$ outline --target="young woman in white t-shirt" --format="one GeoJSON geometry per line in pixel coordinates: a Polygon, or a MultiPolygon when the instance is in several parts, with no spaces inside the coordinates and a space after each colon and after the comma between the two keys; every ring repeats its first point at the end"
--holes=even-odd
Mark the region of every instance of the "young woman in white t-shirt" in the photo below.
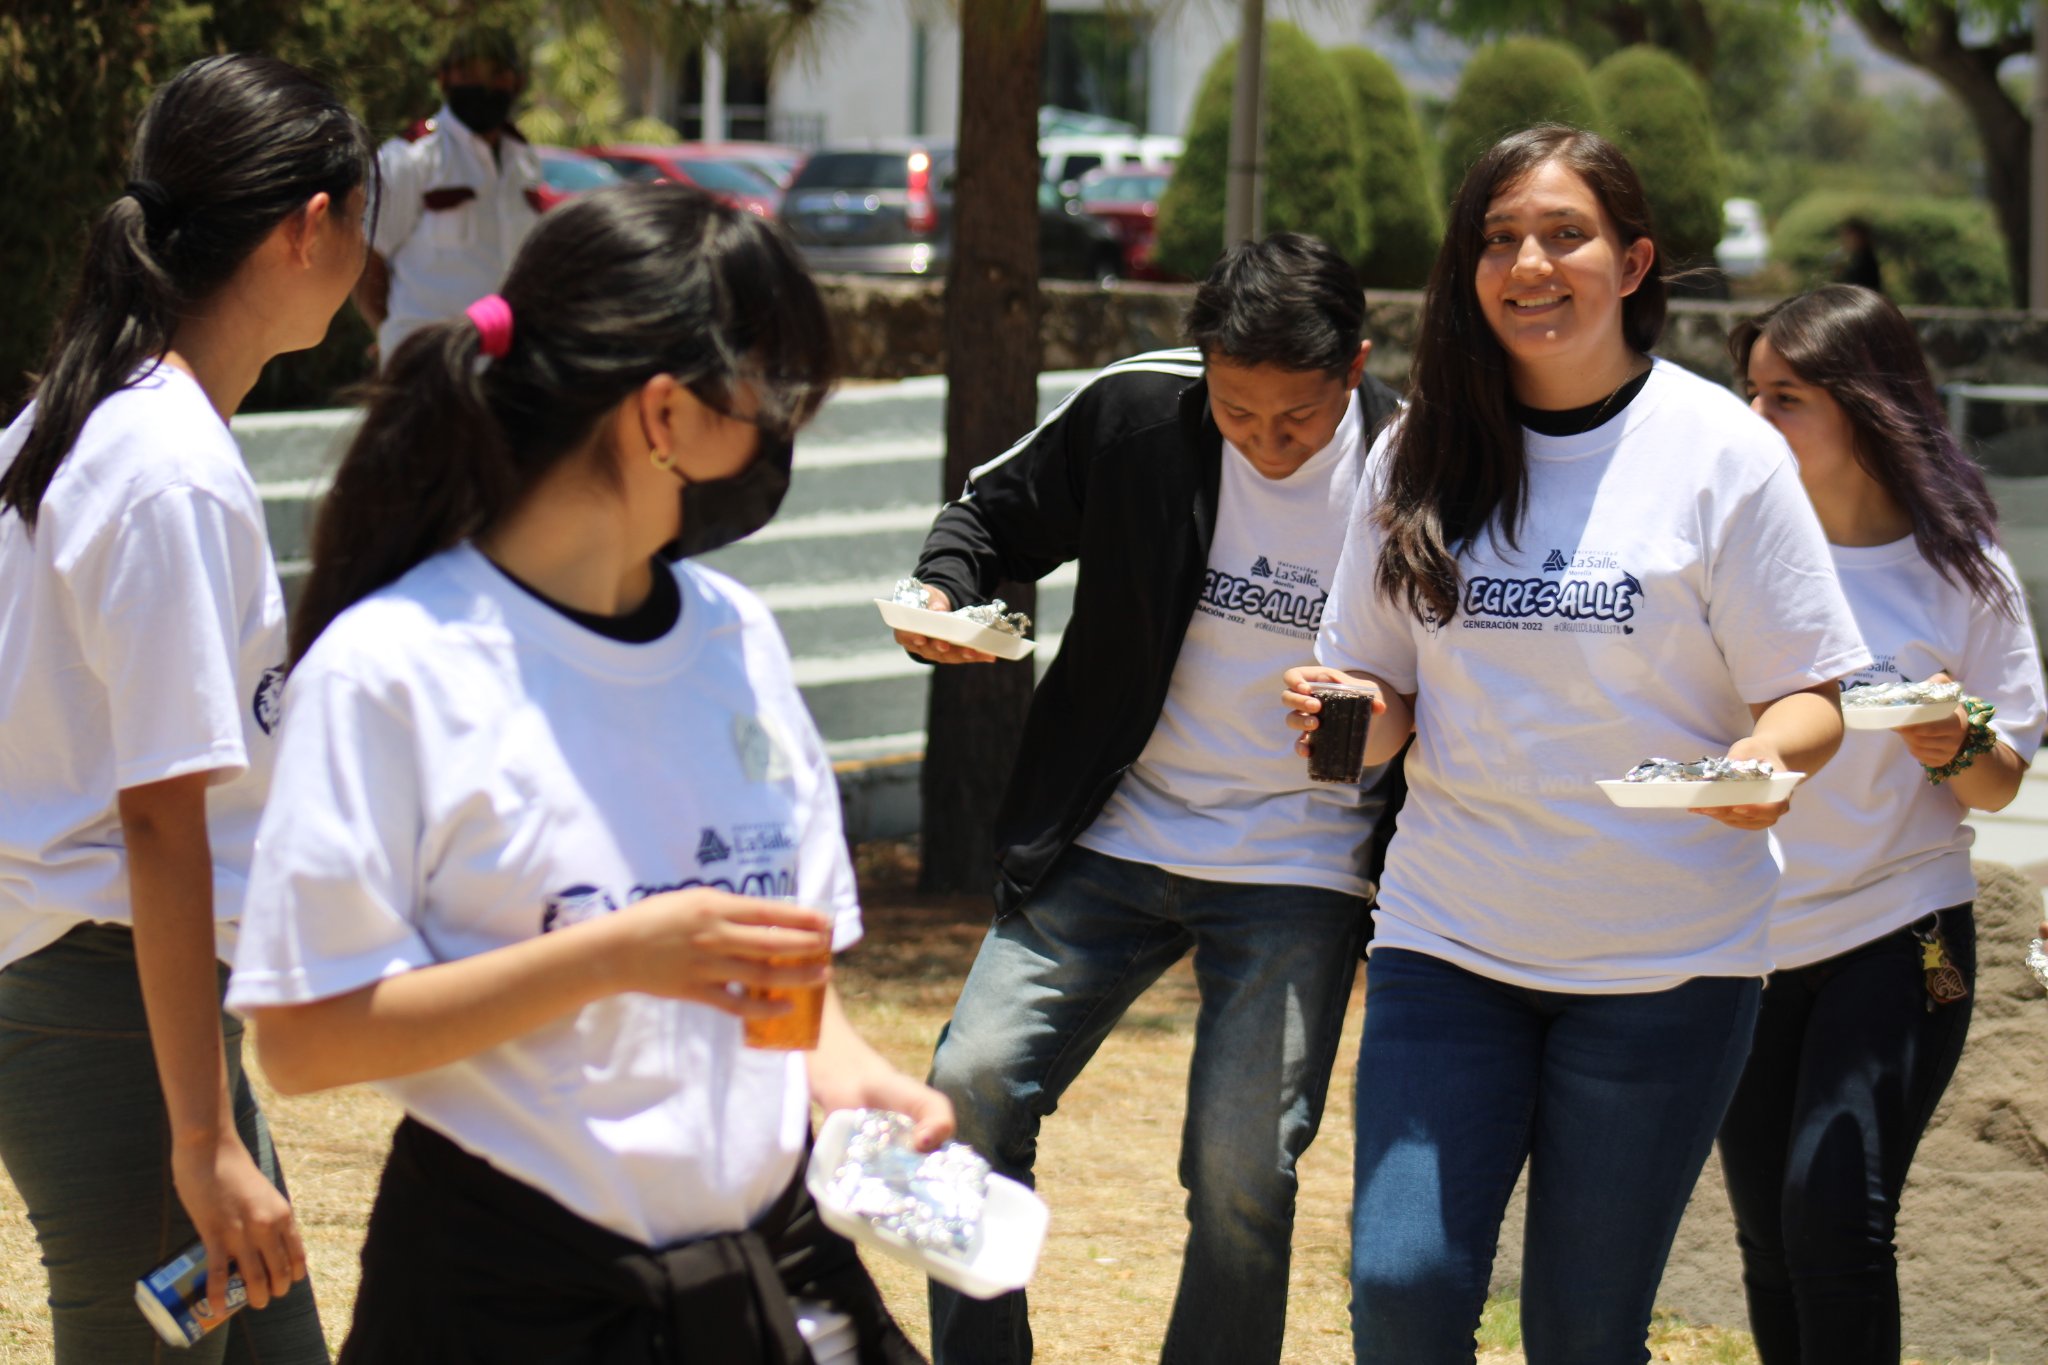
{"type": "Polygon", "coordinates": [[[909,1113],[926,1149],[951,1134],[951,1106],[868,1048],[828,991],[821,1043],[808,1055],[743,1048],[741,1018],[778,1009],[736,988],[819,983],[827,969],[786,960],[850,944],[861,930],[835,784],[775,624],[751,592],[688,558],[759,530],[787,489],[794,436],[832,380],[830,325],[818,293],[780,229],[685,186],[633,186],[589,195],[544,217],[501,287],[459,319],[419,329],[389,360],[315,524],[312,574],[295,623],[275,796],[264,818],[229,1003],[253,1016],[265,1072],[286,1092],[373,1081],[405,1107],[369,1226],[347,1361],[901,1361],[917,1360],[845,1241],[823,1229],[800,1181],[812,1101],[909,1113]]]}
{"type": "Polygon", "coordinates": [[[217,1309],[233,1262],[246,1281],[252,1308],[192,1349],[193,1359],[327,1360],[300,1242],[268,1136],[241,1063],[242,1026],[220,1007],[255,827],[268,785],[275,697],[285,653],[285,617],[259,495],[226,424],[270,358],[319,342],[362,266],[364,189],[374,152],[361,123],[317,80],[272,58],[233,56],[198,61],[157,89],[138,127],[127,189],[93,224],[78,285],[30,404],[0,438],[0,1154],[29,1211],[47,1269],[58,1362],[153,1361],[164,1348],[133,1303],[134,1281],[197,1238],[206,1246],[217,1309]]]}
{"type": "Polygon", "coordinates": [[[1408,792],[1379,887],[1360,1063],[1352,1270],[1357,1358],[1406,1365],[1471,1359],[1504,1209],[1526,1158],[1530,1188],[1521,1288],[1523,1342],[1531,1363],[1646,1360],[1645,1331],[1669,1245],[1744,1059],[1769,956],[1764,933],[1778,871],[1763,829],[1781,807],[1750,805],[1697,813],[1616,808],[1594,784],[1652,756],[1725,755],[1810,774],[1826,762],[1842,735],[1835,679],[1868,662],[1784,441],[1725,389],[1651,357],[1666,301],[1641,183],[1621,153],[1595,134],[1550,124],[1508,136],[1477,160],[1459,190],[1427,295],[1405,416],[1378,444],[1310,666],[1287,673],[1291,726],[1314,730],[1306,682],[1352,675],[1377,693],[1366,762],[1387,762],[1412,732],[1408,792]]]}
{"type": "Polygon", "coordinates": [[[2023,595],[1996,538],[1995,509],[1980,472],[1958,448],[1911,324],[1880,293],[1834,284],[1781,304],[1734,329],[1729,347],[1753,406],[1788,439],[1874,663],[1847,679],[1848,685],[1957,680],[1967,695],[1947,717],[1894,731],[1851,733],[1830,767],[1803,786],[1777,829],[1785,864],[1770,930],[1773,960],[1750,1058],[1720,1133],[1721,1159],[1738,1226],[1752,1329],[1764,1364],[1897,1362],[1901,1346],[1894,1233],[1898,1204],[1915,1148],[1958,1062],[1968,1028],[1976,959],[1968,809],[1997,810],[2011,801],[2039,744],[2045,715],[2041,661],[2023,595]]]}

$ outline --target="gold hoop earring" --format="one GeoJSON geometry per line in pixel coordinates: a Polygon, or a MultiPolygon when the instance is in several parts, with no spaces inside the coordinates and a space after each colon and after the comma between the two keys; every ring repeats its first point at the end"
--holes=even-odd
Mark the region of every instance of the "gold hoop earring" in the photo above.
{"type": "Polygon", "coordinates": [[[650,449],[650,461],[656,468],[666,472],[671,471],[674,467],[674,457],[667,452],[657,449],[650,449]]]}

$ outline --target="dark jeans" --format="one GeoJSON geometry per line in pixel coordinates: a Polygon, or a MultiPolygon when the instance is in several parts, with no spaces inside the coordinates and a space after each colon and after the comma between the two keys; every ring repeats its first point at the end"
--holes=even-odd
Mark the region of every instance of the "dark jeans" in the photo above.
{"type": "Polygon", "coordinates": [[[1506,985],[1422,953],[1380,948],[1369,959],[1367,1005],[1359,1062],[1352,1265],[1354,1342],[1358,1361],[1379,1365],[1440,1365],[1472,1361],[1502,1217],[1526,1157],[1530,1175],[1522,1279],[1522,1337],[1529,1365],[1617,1365],[1648,1360],[1646,1337],[1655,1294],[1673,1237],[1747,1052],[1760,986],[1754,978],[1697,978],[1667,990],[1629,994],[1570,994],[1506,985]]]}
{"type": "MultiPolygon", "coordinates": [[[[1162,1350],[1166,1362],[1268,1365],[1279,1361],[1284,1332],[1298,1160],[1318,1128],[1353,981],[1365,903],[1346,893],[1298,886],[1224,883],[1186,878],[1146,865],[1072,847],[1026,904],[991,927],[937,1049],[931,1079],[955,1104],[960,1138],[984,1154],[998,1173],[1029,1183],[1040,1125],[1129,1006],[1169,967],[1192,950],[1200,999],[1180,1163],[1189,1227],[1178,1292],[1162,1350]]],[[[933,1358],[941,1365],[1024,1365],[1033,1345],[1022,1290],[979,1302],[932,1282],[933,1358]]]]}
{"type": "MultiPolygon", "coordinates": [[[[1894,1233],[1899,1201],[1915,1149],[1964,1049],[1973,998],[1929,1009],[1920,941],[1907,927],[1820,963],[1776,973],[1768,979],[1750,1058],[1720,1133],[1721,1159],[1738,1232],[1752,1330],[1764,1365],[1897,1363],[1901,1348],[1894,1233]]],[[[1976,953],[1972,905],[1965,904],[1934,915],[1952,959],[1974,991],[1976,953]]]]}
{"type": "MultiPolygon", "coordinates": [[[[309,1280],[263,1310],[244,1310],[192,1348],[172,1351],[145,1321],[134,1302],[134,1281],[197,1238],[173,1187],[168,1119],[151,1047],[130,932],[124,926],[88,925],[0,971],[0,1156],[27,1209],[48,1271],[57,1365],[125,1365],[129,1362],[284,1365],[329,1361],[309,1280]]],[[[241,1064],[242,1022],[222,1014],[229,1082],[240,1135],[264,1173],[283,1189],[276,1153],[241,1064]]]]}

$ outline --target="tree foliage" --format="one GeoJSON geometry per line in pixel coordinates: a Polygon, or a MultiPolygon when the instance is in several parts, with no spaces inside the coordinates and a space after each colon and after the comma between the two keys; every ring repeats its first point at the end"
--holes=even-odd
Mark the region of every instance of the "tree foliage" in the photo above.
{"type": "Polygon", "coordinates": [[[1392,65],[1375,52],[1356,46],[1331,49],[1326,54],[1350,89],[1358,105],[1363,163],[1362,191],[1372,230],[1372,245],[1359,263],[1360,278],[1367,288],[1418,289],[1426,283],[1442,232],[1442,215],[1415,108],[1392,65]]]}
{"type": "Polygon", "coordinates": [[[1839,0],[1841,6],[1879,49],[1919,67],[1946,86],[1969,112],[1985,152],[1986,192],[2003,235],[2015,302],[2023,302],[2028,292],[2029,250],[2031,207],[2031,120],[2016,94],[2002,83],[1999,72],[2008,59],[2032,52],[2033,38],[2029,0],[1839,0]]]}
{"type": "MultiPolygon", "coordinates": [[[[1363,259],[1372,244],[1370,222],[1361,189],[1363,173],[1358,107],[1336,68],[1317,45],[1292,24],[1272,22],[1266,28],[1265,209],[1262,232],[1290,230],[1316,235],[1351,260],[1363,259]]],[[[1157,258],[1168,270],[1200,278],[1225,246],[1223,222],[1231,108],[1235,83],[1236,44],[1218,53],[1204,79],[1187,126],[1185,151],[1160,201],[1157,258]]]]}
{"type": "Polygon", "coordinates": [[[1547,39],[1512,37],[1476,51],[1469,61],[1444,116],[1441,153],[1442,181],[1447,193],[1454,193],[1471,162],[1503,135],[1538,122],[1555,121],[1593,129],[1603,126],[1603,115],[1583,58],[1567,44],[1547,39]]]}
{"type": "Polygon", "coordinates": [[[1721,234],[1725,176],[1706,94],[1696,77],[1672,55],[1658,48],[1645,45],[1623,49],[1603,61],[1592,73],[1592,84],[1606,116],[1605,131],[1630,159],[1644,183],[1668,267],[1680,268],[1711,263],[1713,249],[1721,234]]]}
{"type": "Polygon", "coordinates": [[[1886,291],[1897,303],[2003,308],[2011,298],[2011,283],[1997,224],[1990,206],[1981,201],[1819,189],[1794,203],[1780,219],[1772,236],[1772,259],[1786,264],[1803,287],[1831,281],[1842,263],[1838,232],[1844,221],[1857,216],[1870,224],[1886,291]]]}

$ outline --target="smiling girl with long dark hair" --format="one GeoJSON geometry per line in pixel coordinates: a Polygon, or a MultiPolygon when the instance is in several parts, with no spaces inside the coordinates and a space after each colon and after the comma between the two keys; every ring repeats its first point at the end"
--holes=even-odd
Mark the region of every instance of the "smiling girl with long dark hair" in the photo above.
{"type": "Polygon", "coordinates": [[[1826,761],[1842,735],[1834,679],[1867,661],[1784,443],[1725,389],[1649,356],[1663,323],[1664,291],[1642,186],[1622,154],[1595,134],[1550,124],[1508,136],[1477,160],[1459,189],[1425,303],[1407,414],[1381,439],[1316,643],[1321,666],[1287,674],[1291,725],[1313,731],[1308,681],[1356,676],[1378,693],[1366,763],[1390,760],[1412,731],[1405,804],[1379,889],[1360,1065],[1352,1274],[1358,1359],[1409,1365],[1471,1359],[1503,1211],[1526,1158],[1531,1178],[1522,1282],[1522,1339],[1531,1364],[1644,1361],[1647,1322],[1666,1254],[1745,1054],[1757,1002],[1776,867],[1763,828],[1781,808],[1749,804],[1698,814],[1618,809],[1594,786],[1650,756],[1726,755],[1809,773],[1826,761]]]}

